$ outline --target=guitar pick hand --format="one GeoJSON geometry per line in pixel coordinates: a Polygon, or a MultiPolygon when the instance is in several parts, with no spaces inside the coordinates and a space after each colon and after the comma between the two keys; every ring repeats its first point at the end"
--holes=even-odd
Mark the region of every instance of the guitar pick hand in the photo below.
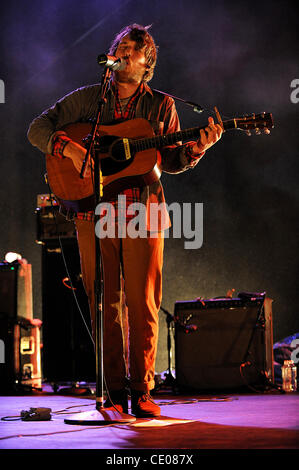
{"type": "MultiPolygon", "coordinates": [[[[77,143],[73,141],[71,141],[65,146],[64,150],[63,155],[71,159],[76,170],[80,173],[86,153],[86,149],[77,143]]],[[[91,177],[90,165],[89,165],[86,172],[86,177],[91,177]]]]}

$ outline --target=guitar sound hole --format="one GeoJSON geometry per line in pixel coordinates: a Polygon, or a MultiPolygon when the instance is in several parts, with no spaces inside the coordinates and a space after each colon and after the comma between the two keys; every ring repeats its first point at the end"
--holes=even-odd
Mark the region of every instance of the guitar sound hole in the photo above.
{"type": "Polygon", "coordinates": [[[99,152],[101,154],[106,154],[108,153],[111,146],[116,139],[118,139],[117,137],[108,135],[104,135],[99,138],[97,138],[95,146],[95,150],[99,152]]]}
{"type": "Polygon", "coordinates": [[[120,163],[122,162],[126,162],[128,160],[132,160],[133,155],[131,154],[132,150],[129,139],[126,139],[120,138],[116,140],[115,140],[111,146],[110,149],[110,155],[112,159],[113,160],[120,163]]]}
{"type": "MultiPolygon", "coordinates": [[[[104,176],[112,175],[125,169],[131,164],[133,160],[133,155],[131,155],[132,158],[126,159],[126,155],[124,146],[123,139],[117,136],[109,135],[105,135],[98,138],[96,145],[96,151],[100,154],[106,154],[105,158],[100,158],[101,165],[101,169],[104,176]]],[[[131,145],[130,147],[129,147],[131,152],[131,145]]]]}
{"type": "Polygon", "coordinates": [[[132,161],[133,160],[121,161],[116,161],[109,157],[105,159],[101,160],[101,165],[102,173],[105,177],[106,176],[112,175],[118,172],[123,170],[129,166],[132,161]]]}

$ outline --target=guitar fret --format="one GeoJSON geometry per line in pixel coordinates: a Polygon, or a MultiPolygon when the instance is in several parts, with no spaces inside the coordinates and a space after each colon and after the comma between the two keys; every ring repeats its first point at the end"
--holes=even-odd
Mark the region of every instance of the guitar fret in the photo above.
{"type": "Polygon", "coordinates": [[[181,130],[171,134],[159,135],[154,137],[142,139],[132,140],[132,143],[137,151],[140,151],[158,147],[162,147],[168,145],[172,145],[176,143],[190,138],[197,137],[200,135],[200,128],[192,128],[191,129],[181,130]]]}

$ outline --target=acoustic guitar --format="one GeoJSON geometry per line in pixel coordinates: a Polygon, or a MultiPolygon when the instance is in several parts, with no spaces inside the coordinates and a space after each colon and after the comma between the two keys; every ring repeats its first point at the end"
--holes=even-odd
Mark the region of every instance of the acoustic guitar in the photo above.
{"type": "MultiPolygon", "coordinates": [[[[123,190],[132,187],[141,187],[159,180],[162,172],[161,159],[159,148],[175,144],[178,142],[196,139],[200,136],[200,130],[207,126],[191,128],[164,135],[155,135],[151,125],[146,119],[138,118],[115,124],[100,126],[96,140],[94,150],[99,156],[102,174],[103,190],[103,200],[108,200],[123,190]]],[[[61,159],[50,155],[46,155],[47,178],[51,189],[61,206],[68,211],[77,213],[95,209],[94,185],[92,176],[81,178],[70,158],[61,159]]],[[[224,131],[238,129],[250,134],[252,130],[256,133],[266,132],[273,127],[272,113],[262,113],[228,120],[221,122],[224,131]]],[[[76,123],[67,125],[63,129],[71,139],[85,147],[93,126],[89,123],[76,123]]]]}

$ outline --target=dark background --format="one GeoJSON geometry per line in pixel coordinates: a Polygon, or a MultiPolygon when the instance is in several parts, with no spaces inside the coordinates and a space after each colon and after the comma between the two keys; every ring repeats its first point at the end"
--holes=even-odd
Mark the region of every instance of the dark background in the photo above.
{"type": "MultiPolygon", "coordinates": [[[[28,127],[33,118],[65,94],[80,86],[98,82],[101,71],[96,62],[97,54],[106,52],[115,33],[129,23],[153,24],[151,31],[159,47],[158,65],[150,86],[198,103],[208,110],[216,105],[224,118],[265,111],[273,113],[275,127],[269,136],[248,136],[238,131],[225,134],[220,143],[211,149],[195,169],[176,176],[162,175],[167,202],[202,202],[204,206],[204,244],[199,250],[185,250],[183,239],[167,239],[165,250],[163,307],[173,313],[174,301],[225,295],[228,289],[239,291],[265,291],[273,300],[274,342],[299,331],[299,320],[297,311],[298,277],[297,241],[298,221],[298,105],[291,102],[291,81],[299,76],[298,49],[298,19],[294,2],[282,1],[247,2],[156,0],[143,1],[97,0],[78,1],[62,0],[24,2],[12,0],[1,4],[1,61],[0,78],[5,82],[5,103],[0,104],[1,136],[1,184],[0,188],[1,260],[7,251],[19,251],[33,266],[34,317],[41,318],[41,247],[36,242],[35,212],[37,195],[49,191],[43,180],[45,165],[43,155],[29,144],[26,137],[28,127]]],[[[210,113],[196,114],[190,108],[178,102],[182,128],[205,124],[210,113]]],[[[167,369],[165,316],[161,311],[161,325],[157,371],[167,369]]]]}

